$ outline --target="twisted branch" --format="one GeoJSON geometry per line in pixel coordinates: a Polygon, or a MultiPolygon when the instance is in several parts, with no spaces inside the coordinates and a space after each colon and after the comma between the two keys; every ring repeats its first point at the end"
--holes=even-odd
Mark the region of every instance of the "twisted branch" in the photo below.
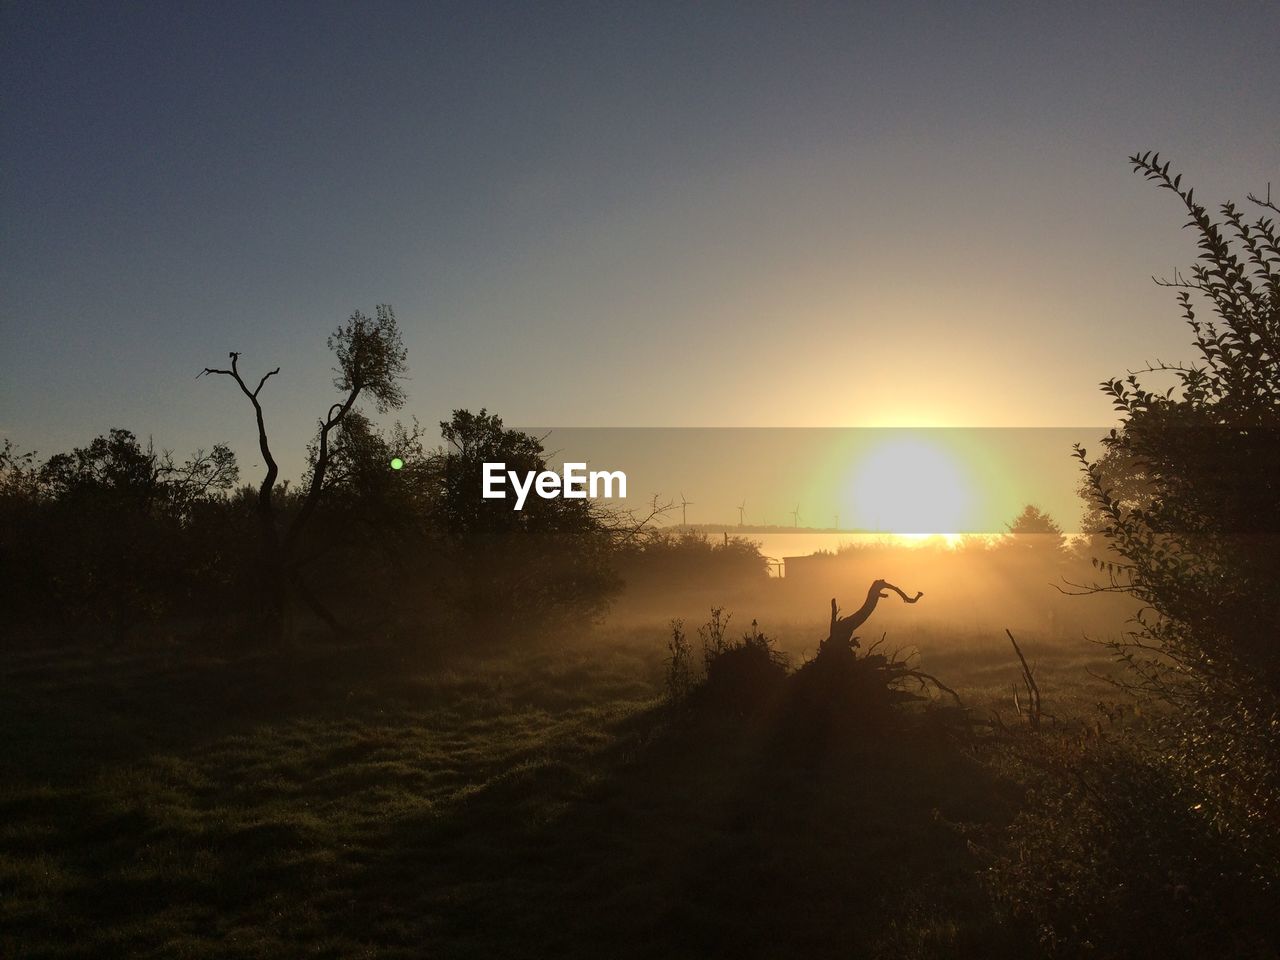
{"type": "Polygon", "coordinates": [[[859,645],[853,635],[854,631],[870,617],[880,599],[889,597],[885,590],[891,590],[899,595],[905,603],[915,604],[924,594],[918,591],[914,597],[910,597],[900,588],[882,579],[878,579],[871,584],[865,602],[857,611],[843,618],[839,617],[839,609],[835,598],[831,602],[831,621],[829,635],[826,642],[852,647],[859,645]]]}

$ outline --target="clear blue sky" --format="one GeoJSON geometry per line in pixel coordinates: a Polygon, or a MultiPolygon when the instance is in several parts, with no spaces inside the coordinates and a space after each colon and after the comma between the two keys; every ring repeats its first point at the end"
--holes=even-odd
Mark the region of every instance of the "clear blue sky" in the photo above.
{"type": "Polygon", "coordinates": [[[1280,177],[1280,3],[801,4],[3,3],[3,162],[0,172],[0,433],[47,455],[120,425],[181,452],[229,439],[255,475],[251,412],[226,380],[193,378],[237,349],[247,372],[283,367],[263,395],[286,474],[299,474],[305,442],[330,395],[325,335],[354,309],[392,302],[403,324],[414,377],[405,413],[434,424],[454,407],[486,405],[512,423],[623,425],[1084,424],[1110,419],[1095,382],[1151,358],[1188,355],[1173,300],[1148,282],[1195,255],[1174,200],[1127,172],[1128,152],[1163,149],[1207,199],[1235,199],[1280,177]]]}

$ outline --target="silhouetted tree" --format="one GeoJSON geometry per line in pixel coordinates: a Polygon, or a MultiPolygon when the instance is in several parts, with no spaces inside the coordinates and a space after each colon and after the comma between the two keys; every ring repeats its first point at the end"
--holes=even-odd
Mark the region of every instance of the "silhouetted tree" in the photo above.
{"type": "Polygon", "coordinates": [[[1060,526],[1049,514],[1029,503],[1006,527],[1008,534],[1000,543],[1000,553],[1043,564],[1053,564],[1066,558],[1067,540],[1060,526]]]}
{"type": "MultiPolygon", "coordinates": [[[[432,584],[432,595],[441,575],[443,541],[438,472],[434,454],[425,449],[422,430],[416,422],[407,427],[397,421],[389,430],[380,429],[359,409],[352,409],[332,433],[322,495],[310,523],[294,544],[292,556],[298,575],[325,586],[327,608],[331,599],[339,600],[366,620],[387,621],[421,605],[404,602],[424,595],[423,584],[432,584]],[[393,458],[399,460],[399,469],[389,468],[393,458]]],[[[317,462],[318,436],[309,448],[309,463],[317,462]]],[[[310,490],[315,468],[304,477],[303,488],[310,490]]]]}
{"type": "Polygon", "coordinates": [[[440,422],[441,434],[447,446],[443,456],[444,508],[443,518],[449,537],[458,541],[508,532],[531,526],[546,526],[551,514],[566,514],[586,523],[590,511],[586,500],[546,500],[533,496],[527,498],[522,511],[514,511],[506,500],[486,500],[481,497],[484,462],[504,463],[506,470],[522,473],[547,469],[542,442],[530,434],[505,428],[501,418],[482,408],[478,414],[465,410],[454,410],[450,420],[440,422]]]}
{"type": "Polygon", "coordinates": [[[334,617],[301,577],[293,559],[298,542],[326,492],[326,478],[332,458],[331,438],[363,397],[370,397],[380,413],[401,407],[406,398],[401,383],[407,373],[406,354],[393,310],[387,305],[377,305],[373,319],[357,311],[326,340],[336,359],[334,385],[343,395],[320,420],[305,491],[295,514],[280,528],[274,496],[279,470],[270,446],[260,394],[268,379],[280,372],[278,367],[266,373],[251,390],[238,369],[239,352],[230,353],[230,369],[207,368],[201,373],[230,376],[250,402],[255,413],[260,450],[267,470],[258,488],[257,507],[262,544],[262,562],[268,591],[270,628],[278,632],[282,627],[281,616],[290,588],[321,618],[336,627],[334,617]]]}
{"type": "Polygon", "coordinates": [[[1060,526],[1053,520],[1051,516],[1033,505],[1025,505],[1021,513],[1010,523],[1005,526],[1009,533],[1015,535],[1043,535],[1055,537],[1061,537],[1063,532],[1060,526]]]}
{"type": "Polygon", "coordinates": [[[118,640],[137,622],[154,617],[189,595],[196,586],[198,563],[188,554],[188,534],[199,511],[222,498],[238,478],[234,455],[222,443],[179,464],[169,451],[157,452],[150,442],[144,447],[129,430],[114,429],[83,447],[55,455],[37,466],[34,454],[17,455],[7,442],[0,454],[0,508],[3,512],[3,532],[0,536],[0,578],[12,594],[10,610],[56,622],[79,619],[107,625],[118,640]]]}
{"type": "Polygon", "coordinates": [[[530,497],[518,512],[507,499],[482,499],[482,471],[484,462],[505,462],[507,470],[540,472],[548,467],[541,439],[504,426],[501,419],[483,409],[477,414],[457,409],[450,420],[440,424],[447,447],[439,453],[435,474],[441,485],[439,521],[456,574],[455,599],[462,612],[476,625],[503,631],[540,626],[557,618],[596,614],[620,585],[613,568],[615,542],[626,535],[626,525],[617,523],[588,499],[530,497]]]}

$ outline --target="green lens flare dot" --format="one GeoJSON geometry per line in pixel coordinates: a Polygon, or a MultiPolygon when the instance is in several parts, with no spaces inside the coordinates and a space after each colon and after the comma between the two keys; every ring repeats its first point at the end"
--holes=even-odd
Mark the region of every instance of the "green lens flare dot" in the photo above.
{"type": "Polygon", "coordinates": [[[393,470],[399,470],[403,468],[404,462],[401,458],[395,457],[390,461],[390,465],[393,470]]]}

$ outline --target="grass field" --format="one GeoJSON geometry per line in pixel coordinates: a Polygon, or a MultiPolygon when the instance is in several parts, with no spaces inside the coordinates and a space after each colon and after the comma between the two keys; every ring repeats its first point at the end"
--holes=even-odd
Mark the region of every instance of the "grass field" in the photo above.
{"type": "MultiPolygon", "coordinates": [[[[432,637],[390,645],[311,646],[273,655],[217,654],[206,645],[162,644],[113,653],[73,646],[4,652],[0,674],[0,955],[7,957],[793,957],[1011,955],[1035,948],[1029,932],[1000,921],[981,884],[981,837],[1009,822],[1020,794],[985,761],[981,745],[920,716],[820,751],[795,751],[750,717],[695,718],[662,702],[665,634],[657,625],[588,632],[574,641],[504,650],[442,652],[432,637]]],[[[950,637],[937,631],[901,640],[921,648],[922,665],[957,687],[978,715],[1011,708],[1009,689],[1018,673],[1003,636],[950,637]]],[[[1103,661],[1094,647],[1021,639],[1039,666],[1048,704],[1081,711],[1108,691],[1083,668],[1103,661]]],[[[811,628],[784,627],[783,646],[801,654],[811,628]]]]}

